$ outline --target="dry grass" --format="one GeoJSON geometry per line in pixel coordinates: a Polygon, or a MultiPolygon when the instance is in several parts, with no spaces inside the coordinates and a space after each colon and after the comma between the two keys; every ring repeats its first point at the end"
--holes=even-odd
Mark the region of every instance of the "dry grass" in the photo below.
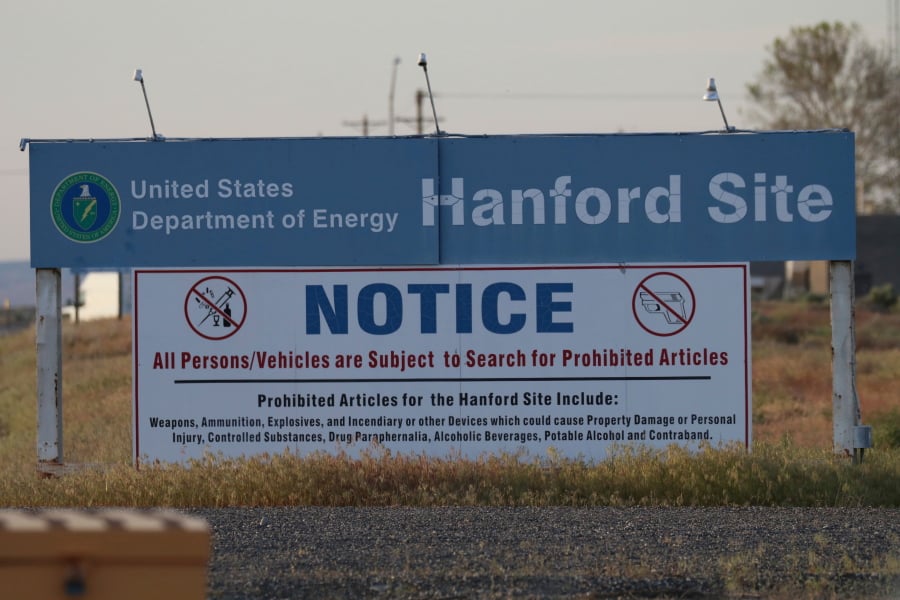
{"type": "Polygon", "coordinates": [[[475,460],[455,458],[442,459],[393,454],[374,449],[357,459],[322,453],[300,458],[289,454],[232,459],[211,456],[182,465],[148,465],[139,471],[122,464],[51,479],[7,472],[0,490],[2,504],[16,506],[130,506],[134,507],[321,506],[623,506],[812,506],[817,507],[900,506],[900,463],[895,452],[877,454],[856,468],[826,452],[760,443],[751,454],[738,447],[708,448],[692,453],[674,446],[663,452],[622,448],[605,460],[591,464],[576,460],[516,455],[486,456],[475,460]]]}
{"type": "MultiPolygon", "coordinates": [[[[773,302],[754,303],[753,328],[753,434],[756,441],[777,442],[786,438],[796,445],[808,448],[830,448],[832,441],[831,336],[829,307],[825,304],[773,302]]],[[[900,312],[884,313],[856,308],[857,387],[864,422],[879,427],[886,418],[900,410],[896,391],[900,378],[900,312]]]]}
{"type": "MultiPolygon", "coordinates": [[[[862,466],[854,468],[831,455],[831,394],[829,313],[826,306],[797,303],[759,303],[753,308],[754,448],[749,454],[739,448],[708,448],[693,454],[673,447],[661,453],[620,448],[607,460],[592,465],[556,457],[502,456],[472,460],[395,456],[376,448],[359,460],[324,454],[301,458],[286,455],[234,460],[210,457],[187,466],[150,465],[137,472],[131,465],[131,347],[130,322],[113,320],[63,328],[65,455],[69,462],[100,464],[105,467],[50,480],[36,478],[34,330],[0,337],[0,505],[144,506],[331,505],[635,505],[900,506],[900,450],[883,447],[870,452],[862,466]]],[[[876,425],[876,441],[900,438],[900,415],[897,411],[894,389],[900,376],[900,314],[858,313],[858,373],[864,420],[876,425]]]]}

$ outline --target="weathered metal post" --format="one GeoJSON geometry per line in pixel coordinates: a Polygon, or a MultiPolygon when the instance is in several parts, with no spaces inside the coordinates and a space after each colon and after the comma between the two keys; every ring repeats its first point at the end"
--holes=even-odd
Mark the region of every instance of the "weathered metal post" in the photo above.
{"type": "Polygon", "coordinates": [[[122,320],[124,313],[124,279],[123,274],[121,270],[117,270],[117,292],[118,296],[117,301],[118,304],[117,317],[118,320],[122,320]]]}
{"type": "Polygon", "coordinates": [[[833,402],[833,449],[836,454],[853,458],[855,462],[861,462],[864,449],[871,447],[871,427],[860,426],[861,417],[856,385],[855,356],[855,297],[852,261],[831,261],[830,266],[830,279],[832,348],[833,402]]]}
{"type": "Polygon", "coordinates": [[[37,441],[38,467],[58,465],[63,462],[62,383],[61,321],[61,269],[45,269],[37,268],[36,273],[36,317],[37,405],[38,436],[37,441]]]}

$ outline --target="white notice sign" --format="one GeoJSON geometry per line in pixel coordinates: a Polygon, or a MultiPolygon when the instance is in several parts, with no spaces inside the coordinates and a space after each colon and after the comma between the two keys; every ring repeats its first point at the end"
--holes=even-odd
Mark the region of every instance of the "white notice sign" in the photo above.
{"type": "Polygon", "coordinates": [[[541,456],[551,447],[566,457],[603,458],[611,445],[686,446],[751,441],[751,385],[748,265],[743,264],[575,265],[452,268],[185,270],[134,270],[134,459],[179,462],[211,452],[231,456],[284,452],[345,451],[352,455],[379,445],[397,452],[444,456],[526,451],[541,456]]]}

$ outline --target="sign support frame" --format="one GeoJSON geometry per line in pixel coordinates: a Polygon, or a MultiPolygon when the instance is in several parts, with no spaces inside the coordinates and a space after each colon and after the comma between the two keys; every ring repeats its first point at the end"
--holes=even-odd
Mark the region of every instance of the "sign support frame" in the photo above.
{"type": "MultiPolygon", "coordinates": [[[[36,319],[37,374],[37,449],[39,470],[46,473],[63,464],[63,458],[61,306],[61,269],[38,269],[36,271],[37,314],[36,319]]],[[[833,453],[849,458],[857,455],[856,430],[861,420],[859,401],[856,388],[855,298],[852,261],[831,261],[829,265],[831,298],[830,307],[832,337],[833,453]]]]}
{"type": "MultiPolygon", "coordinates": [[[[53,257],[43,262],[32,259],[36,272],[37,426],[37,449],[39,469],[46,474],[63,465],[62,334],[61,293],[61,269],[69,258],[53,257]]],[[[853,263],[842,253],[830,252],[832,259],[829,263],[830,278],[832,342],[833,450],[835,454],[855,457],[858,451],[871,447],[871,427],[861,426],[860,405],[856,389],[855,328],[853,263]]],[[[434,174],[435,192],[440,198],[440,181],[443,176],[441,144],[435,143],[437,169],[434,174]]],[[[36,234],[43,230],[32,228],[32,249],[44,247],[36,234]]],[[[845,167],[852,168],[852,151],[839,157],[845,167]]],[[[820,202],[819,193],[810,189],[806,198],[820,202]]],[[[446,254],[439,241],[437,262],[446,254]]],[[[846,246],[846,254],[855,255],[855,247],[846,246]]],[[[44,142],[71,142],[75,140],[40,140],[44,142]]],[[[793,136],[800,132],[771,132],[793,136]]],[[[852,131],[834,132],[849,134],[852,148],[852,131]]],[[[669,195],[675,191],[670,179],[669,195]]],[[[447,140],[446,144],[461,143],[455,140],[447,140]]],[[[846,216],[853,216],[854,211],[849,210],[846,216]]],[[[106,140],[110,142],[138,140],[106,140]]],[[[32,196],[37,188],[32,184],[32,196]]],[[[90,140],[93,147],[97,140],[90,140]]],[[[685,143],[680,136],[679,143],[685,143]]]]}

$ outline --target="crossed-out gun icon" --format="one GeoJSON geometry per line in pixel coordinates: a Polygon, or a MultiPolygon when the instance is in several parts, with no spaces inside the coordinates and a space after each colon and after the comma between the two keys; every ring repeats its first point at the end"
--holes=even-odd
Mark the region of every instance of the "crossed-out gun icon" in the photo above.
{"type": "Polygon", "coordinates": [[[640,292],[640,297],[642,305],[645,311],[652,314],[662,314],[668,324],[678,324],[685,323],[687,320],[684,303],[684,299],[680,292],[659,292],[652,294],[645,292],[640,292]]]}

